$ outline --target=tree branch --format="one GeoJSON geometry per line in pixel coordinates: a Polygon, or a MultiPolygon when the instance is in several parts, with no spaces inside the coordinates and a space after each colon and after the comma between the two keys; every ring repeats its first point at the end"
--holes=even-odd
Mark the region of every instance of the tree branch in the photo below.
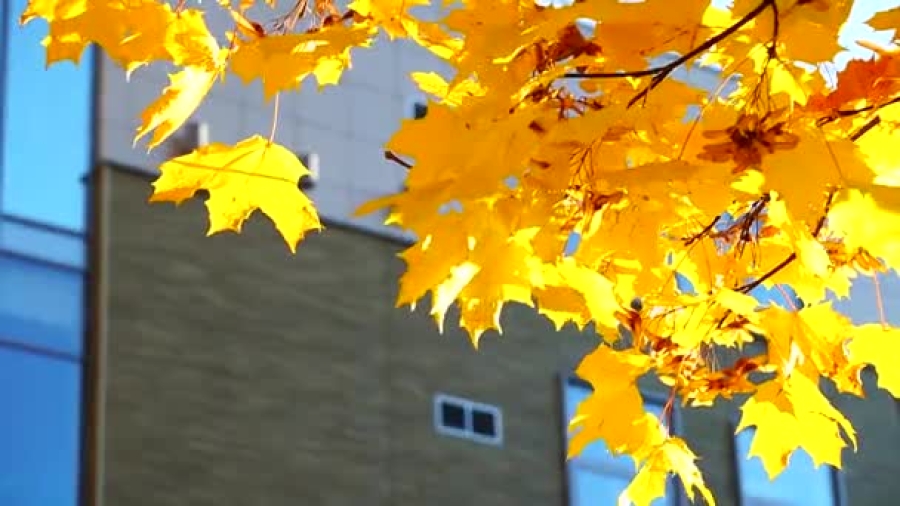
{"type": "Polygon", "coordinates": [[[880,116],[875,116],[865,124],[852,134],[849,137],[850,140],[854,142],[860,138],[876,126],[880,124],[881,120],[880,116]]]}
{"type": "Polygon", "coordinates": [[[881,104],[862,107],[857,109],[841,110],[834,110],[830,115],[821,117],[816,121],[816,125],[820,127],[837,120],[838,119],[855,115],[867,112],[877,111],[890,105],[900,103],[900,95],[881,104]]]}
{"type": "Polygon", "coordinates": [[[730,36],[761,14],[765,10],[770,7],[775,5],[775,0],[762,0],[759,5],[725,30],[712,37],[705,42],[669,64],[661,71],[654,75],[650,83],[627,102],[627,107],[632,107],[633,105],[647,96],[649,92],[661,84],[673,71],[686,62],[699,55],[730,36]]]}
{"type": "Polygon", "coordinates": [[[411,169],[413,165],[403,160],[393,152],[389,150],[384,150],[383,154],[385,159],[396,163],[407,169],[411,169]]]}
{"type": "MultiPolygon", "coordinates": [[[[740,287],[735,290],[744,293],[748,293],[785,268],[797,258],[796,253],[791,253],[775,266],[760,277],[753,281],[740,287]]],[[[836,194],[836,190],[831,190],[828,195],[824,206],[824,210],[822,215],[819,219],[812,233],[813,238],[817,238],[819,234],[824,227],[833,201],[836,194]]]]}
{"type": "Polygon", "coordinates": [[[629,101],[629,107],[647,95],[651,90],[659,85],[666,77],[683,64],[701,54],[730,36],[761,14],[765,9],[775,5],[775,0],[762,0],[758,6],[726,29],[707,40],[684,55],[665,65],[648,69],[630,71],[591,73],[567,73],[562,76],[568,78],[586,79],[591,78],[614,78],[654,76],[650,84],[629,101]]]}

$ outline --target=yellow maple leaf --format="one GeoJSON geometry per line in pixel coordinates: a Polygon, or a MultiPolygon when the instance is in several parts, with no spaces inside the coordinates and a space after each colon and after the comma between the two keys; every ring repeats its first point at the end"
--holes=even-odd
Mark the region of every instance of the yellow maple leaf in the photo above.
{"type": "Polygon", "coordinates": [[[268,100],[278,92],[296,89],[307,76],[314,74],[320,86],[337,83],[344,69],[350,67],[350,49],[356,47],[365,47],[370,44],[375,28],[365,23],[356,23],[349,26],[333,25],[316,32],[300,34],[268,35],[240,43],[231,58],[231,70],[247,84],[257,79],[262,80],[264,95],[268,100]]]}
{"type": "Polygon", "coordinates": [[[187,67],[181,71],[170,76],[171,84],[163,92],[161,96],[144,110],[141,115],[141,123],[137,130],[134,143],[153,130],[153,134],[148,144],[148,149],[158,146],[176,131],[194,112],[211,89],[220,71],[211,71],[198,67],[187,67]]]}
{"type": "Polygon", "coordinates": [[[568,458],[576,456],[592,441],[602,439],[613,454],[633,453],[646,446],[652,447],[662,443],[665,437],[658,419],[644,410],[642,398],[635,381],[650,369],[652,362],[650,357],[634,351],[616,351],[602,344],[583,359],[576,370],[577,375],[590,383],[593,389],[592,394],[577,407],[575,415],[569,423],[569,431],[574,433],[569,443],[568,458]],[[616,406],[616,410],[610,410],[607,406],[616,406]]]}
{"type": "Polygon", "coordinates": [[[31,0],[20,18],[23,25],[37,18],[45,19],[49,25],[49,32],[43,43],[47,49],[47,65],[66,60],[78,63],[85,47],[92,42],[101,46],[109,57],[129,72],[154,61],[167,60],[179,65],[195,65],[216,66],[220,57],[217,43],[204,22],[204,12],[196,9],[186,9],[177,13],[166,3],[155,0],[132,0],[125,2],[114,0],[31,0]]]}
{"type": "Polygon", "coordinates": [[[900,26],[900,7],[895,7],[893,8],[876,12],[871,18],[866,21],[868,25],[877,30],[897,30],[900,26]]]}
{"type": "Polygon", "coordinates": [[[697,457],[688,447],[684,440],[676,437],[669,437],[660,445],[654,448],[644,463],[640,465],[636,476],[619,498],[618,505],[625,506],[632,504],[639,506],[650,506],[654,500],[665,495],[670,475],[674,473],[678,475],[686,491],[688,491],[692,500],[696,499],[698,492],[708,506],[715,506],[716,502],[710,490],[705,484],[700,471],[696,464],[697,457]]]}
{"type": "Polygon", "coordinates": [[[797,311],[788,310],[778,306],[770,306],[761,311],[757,326],[765,332],[768,348],[769,362],[781,368],[787,375],[794,367],[803,370],[811,377],[820,373],[829,376],[837,376],[843,374],[849,363],[844,350],[844,345],[850,335],[851,325],[849,319],[835,311],[830,302],[806,306],[797,311]]]}
{"type": "Polygon", "coordinates": [[[859,248],[863,248],[875,256],[884,260],[889,267],[900,268],[900,188],[877,185],[860,185],[859,187],[846,189],[838,193],[833,206],[828,214],[828,228],[841,236],[849,252],[859,248]]]}
{"type": "Polygon", "coordinates": [[[210,218],[209,234],[229,230],[240,232],[243,223],[257,208],[268,216],[293,252],[307,231],[322,228],[312,203],[299,189],[298,180],[310,172],[292,152],[259,136],[253,136],[232,146],[216,143],[202,147],[192,153],[169,160],[160,167],[161,175],[153,184],[154,189],[150,202],[170,201],[179,204],[201,190],[210,192],[206,203],[210,218]]]}
{"type": "Polygon", "coordinates": [[[849,421],[830,404],[813,381],[804,375],[795,372],[779,381],[767,381],[743,406],[741,419],[735,433],[752,426],[756,426],[748,457],[759,456],[770,479],[774,479],[787,467],[791,454],[800,447],[811,456],[815,465],[829,464],[841,468],[841,452],[846,445],[844,434],[856,447],[856,433],[849,421]]]}
{"type": "Polygon", "coordinates": [[[850,358],[853,363],[861,365],[873,365],[878,375],[878,385],[889,392],[895,397],[900,399],[900,330],[892,328],[886,328],[879,324],[867,324],[857,327],[848,346],[850,358]]]}
{"type": "Polygon", "coordinates": [[[465,98],[476,96],[481,96],[485,93],[485,89],[476,81],[472,80],[464,81],[460,83],[451,89],[446,80],[441,76],[433,72],[415,72],[409,75],[419,88],[422,91],[440,98],[444,104],[455,106],[460,106],[465,98]]]}
{"type": "Polygon", "coordinates": [[[410,15],[409,9],[419,6],[426,6],[430,4],[430,0],[352,0],[348,7],[355,12],[363,16],[369,17],[381,26],[392,39],[409,35],[407,27],[418,24],[418,20],[410,15]]]}

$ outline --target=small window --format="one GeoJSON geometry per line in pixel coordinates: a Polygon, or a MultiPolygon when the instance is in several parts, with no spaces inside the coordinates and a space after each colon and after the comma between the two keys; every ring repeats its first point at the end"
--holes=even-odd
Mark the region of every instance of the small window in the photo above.
{"type": "Polygon", "coordinates": [[[465,399],[441,394],[437,394],[434,400],[435,429],[439,434],[473,440],[480,443],[499,445],[502,441],[502,416],[499,408],[465,399]]]}
{"type": "Polygon", "coordinates": [[[441,424],[447,427],[461,430],[465,430],[465,410],[463,406],[454,404],[450,402],[444,402],[441,406],[441,424]]]}
{"type": "Polygon", "coordinates": [[[496,422],[495,417],[493,412],[485,411],[477,409],[472,409],[472,429],[474,433],[482,436],[491,438],[496,436],[496,430],[495,426],[496,422]]]}

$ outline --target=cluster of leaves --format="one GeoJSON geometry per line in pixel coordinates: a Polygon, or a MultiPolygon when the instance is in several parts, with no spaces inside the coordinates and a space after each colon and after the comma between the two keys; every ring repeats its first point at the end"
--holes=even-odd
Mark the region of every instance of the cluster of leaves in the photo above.
{"type": "MultiPolygon", "coordinates": [[[[210,7],[227,11],[234,21],[232,32],[211,34],[198,7],[147,0],[31,0],[21,21],[41,18],[48,23],[47,62],[78,60],[87,44],[95,43],[128,72],[157,61],[176,66],[170,85],[142,115],[137,138],[150,134],[150,148],[159,145],[186,121],[217,81],[230,72],[247,82],[260,79],[267,99],[296,89],[311,75],[321,86],[337,84],[351,61],[351,50],[371,46],[377,34],[413,40],[455,69],[451,79],[429,72],[411,76],[432,99],[425,119],[405,121],[386,147],[386,156],[409,169],[404,191],[366,204],[359,212],[389,208],[388,222],[412,231],[419,240],[402,254],[408,266],[400,282],[398,305],[411,305],[431,294],[432,314],[440,327],[449,306],[458,305],[461,325],[476,343],[485,330],[500,330],[500,311],[510,301],[531,306],[558,326],[593,324],[602,338],[576,371],[595,388],[572,420],[572,455],[599,438],[615,453],[632,455],[639,471],[620,501],[646,504],[664,493],[667,476],[675,472],[691,494],[713,501],[685,441],[667,432],[665,421],[645,412],[636,381],[653,373],[687,406],[709,406],[720,397],[746,396],[739,429],[756,426],[750,454],[759,456],[772,478],[785,468],[793,451],[802,448],[817,462],[840,466],[842,449],[857,440],[851,424],[820,391],[825,380],[842,392],[863,397],[861,370],[873,365],[879,386],[900,397],[900,332],[886,323],[857,325],[833,309],[829,297],[846,297],[854,280],[900,268],[900,161],[892,147],[900,114],[900,52],[867,44],[876,54],[833,73],[838,31],[855,3],[849,0],[734,0],[727,9],[705,0],[576,0],[565,6],[547,6],[533,0],[465,0],[443,3],[444,17],[426,22],[414,12],[429,0],[353,0],[345,8],[326,0],[220,1],[210,7]],[[671,78],[676,71],[696,74],[703,66],[718,69],[715,87],[671,78]],[[782,302],[764,301],[754,295],[760,286],[785,292],[782,302]],[[731,363],[716,360],[718,349],[741,351],[731,363]],[[251,8],[271,13],[272,23],[262,24],[251,8]],[[754,341],[767,345],[760,355],[747,352],[754,341]]],[[[306,232],[321,228],[315,209],[295,184],[307,168],[271,138],[254,136],[233,146],[213,144],[164,163],[151,200],[181,202],[202,188],[209,191],[210,232],[236,229],[257,208],[271,218],[293,251],[306,232]]],[[[876,30],[900,27],[900,10],[888,10],[867,21],[876,30]]]]}

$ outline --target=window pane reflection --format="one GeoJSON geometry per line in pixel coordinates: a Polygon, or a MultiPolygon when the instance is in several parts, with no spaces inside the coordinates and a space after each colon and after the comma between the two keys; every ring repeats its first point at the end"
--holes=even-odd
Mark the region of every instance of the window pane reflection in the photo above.
{"type": "Polygon", "coordinates": [[[572,468],[570,478],[570,496],[572,505],[596,506],[607,505],[616,505],[620,494],[630,483],[632,476],[626,476],[595,473],[581,468],[572,468]]]}
{"type": "Polygon", "coordinates": [[[0,216],[0,250],[11,252],[15,254],[38,259],[79,269],[84,269],[86,265],[85,236],[79,233],[67,234],[16,219],[11,219],[7,216],[0,216]]]}
{"type": "Polygon", "coordinates": [[[4,102],[2,172],[0,203],[3,212],[78,231],[84,231],[85,193],[81,177],[87,172],[91,142],[91,85],[92,75],[90,50],[86,51],[78,68],[69,62],[56,64],[45,70],[45,48],[40,44],[47,31],[45,22],[33,22],[21,28],[17,20],[26,7],[26,0],[9,0],[6,7],[5,33],[6,37],[6,65],[4,102]]]}
{"type": "Polygon", "coordinates": [[[770,481],[759,457],[747,458],[754,431],[752,427],[744,430],[736,436],[736,448],[740,475],[741,491],[743,497],[742,506],[835,506],[837,502],[835,496],[833,468],[827,465],[815,468],[811,457],[801,449],[791,455],[789,465],[774,481],[770,481]]]}
{"type": "Polygon", "coordinates": [[[83,329],[83,272],[64,269],[15,257],[0,254],[0,341],[13,341],[77,357],[81,357],[83,329]]]}
{"type": "Polygon", "coordinates": [[[0,402],[4,408],[0,420],[0,504],[13,506],[76,506],[79,446],[80,367],[78,363],[53,359],[0,347],[0,402]]]}

